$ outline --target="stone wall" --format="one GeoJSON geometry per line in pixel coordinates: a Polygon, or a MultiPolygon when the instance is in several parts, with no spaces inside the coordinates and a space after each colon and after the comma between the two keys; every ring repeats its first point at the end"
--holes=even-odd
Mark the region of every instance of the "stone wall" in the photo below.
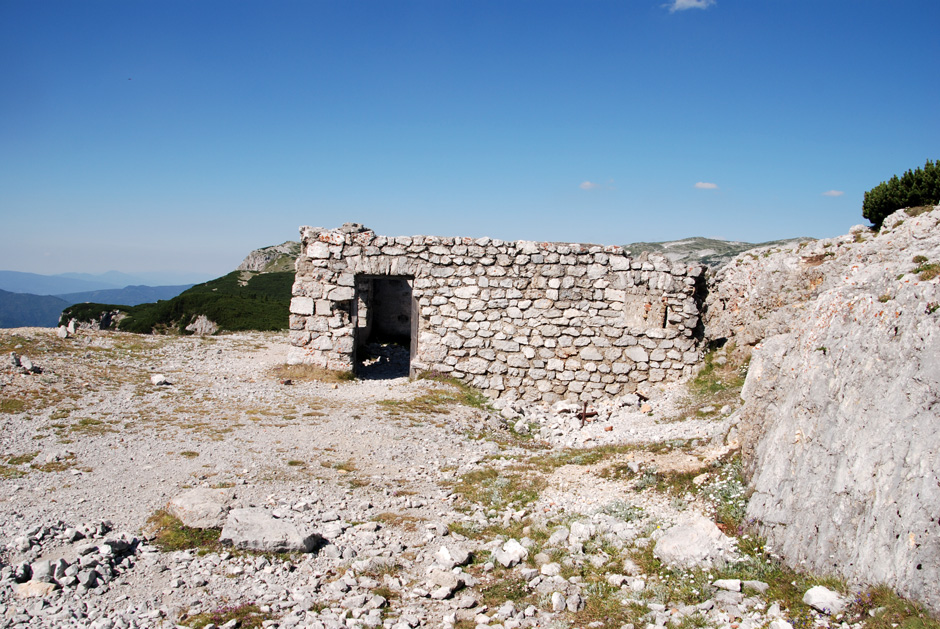
{"type": "Polygon", "coordinates": [[[298,259],[291,308],[291,347],[289,361],[347,370],[354,367],[360,314],[358,289],[368,277],[395,277],[410,280],[413,296],[411,371],[431,370],[459,377],[495,398],[554,401],[562,398],[588,400],[635,391],[639,383],[669,381],[688,376],[700,359],[700,312],[704,288],[703,269],[699,266],[674,265],[660,257],[630,259],[622,247],[422,236],[382,237],[354,223],[335,230],[301,227],[302,251],[298,259]]]}

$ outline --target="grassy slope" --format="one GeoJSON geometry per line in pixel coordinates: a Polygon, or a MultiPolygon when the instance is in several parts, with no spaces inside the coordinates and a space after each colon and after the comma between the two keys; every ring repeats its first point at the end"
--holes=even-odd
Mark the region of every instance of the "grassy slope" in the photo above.
{"type": "Polygon", "coordinates": [[[101,311],[118,310],[128,315],[119,325],[120,330],[141,333],[175,330],[185,334],[185,327],[200,315],[204,315],[222,330],[232,331],[247,330],[278,330],[287,328],[291,288],[294,278],[293,272],[255,273],[234,271],[222,277],[192,287],[172,299],[130,307],[101,304],[79,304],[63,311],[63,322],[72,317],[82,320],[97,319],[101,311]]]}

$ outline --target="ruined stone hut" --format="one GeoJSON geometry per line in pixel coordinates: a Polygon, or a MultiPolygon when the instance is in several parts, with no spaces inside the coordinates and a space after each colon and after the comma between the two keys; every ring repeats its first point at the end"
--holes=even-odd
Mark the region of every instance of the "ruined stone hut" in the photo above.
{"type": "Polygon", "coordinates": [[[702,299],[704,295],[703,267],[672,263],[664,257],[630,257],[621,246],[610,246],[427,236],[385,237],[355,223],[335,229],[301,227],[301,253],[297,261],[290,320],[290,364],[306,363],[339,370],[357,369],[358,352],[369,342],[395,340],[409,349],[411,375],[427,370],[454,376],[480,389],[493,399],[555,402],[560,399],[589,401],[635,391],[640,383],[670,381],[689,375],[700,359],[702,299]]]}

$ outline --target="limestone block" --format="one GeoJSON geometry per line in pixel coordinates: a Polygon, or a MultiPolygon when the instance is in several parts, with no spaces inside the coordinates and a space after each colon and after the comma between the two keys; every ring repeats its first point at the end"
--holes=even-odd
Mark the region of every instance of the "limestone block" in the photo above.
{"type": "Polygon", "coordinates": [[[231,502],[233,498],[233,490],[225,489],[195,488],[186,491],[172,498],[166,505],[166,510],[181,521],[185,526],[201,529],[222,527],[231,502]]]}
{"type": "Polygon", "coordinates": [[[579,355],[582,360],[595,361],[603,360],[603,355],[594,346],[588,346],[581,350],[579,355]]]}
{"type": "Polygon", "coordinates": [[[645,349],[637,344],[626,348],[623,355],[636,363],[644,363],[649,361],[649,355],[645,349]]]}
{"type": "Polygon", "coordinates": [[[314,312],[314,300],[309,297],[293,297],[290,304],[290,312],[294,314],[303,315],[312,315],[314,312]]]}
{"type": "Polygon", "coordinates": [[[309,258],[318,259],[324,259],[329,258],[329,246],[324,242],[316,241],[311,243],[307,247],[306,254],[309,258]]]}
{"type": "Polygon", "coordinates": [[[355,295],[355,290],[353,287],[341,286],[331,289],[328,295],[328,299],[334,301],[345,301],[353,299],[355,295]]]}

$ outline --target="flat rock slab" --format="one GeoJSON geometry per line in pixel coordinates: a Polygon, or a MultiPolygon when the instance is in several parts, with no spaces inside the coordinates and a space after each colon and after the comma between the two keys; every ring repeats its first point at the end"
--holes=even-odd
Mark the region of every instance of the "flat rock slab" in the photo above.
{"type": "Polygon", "coordinates": [[[177,518],[187,527],[203,529],[208,528],[219,528],[223,526],[234,494],[231,490],[223,489],[196,488],[184,492],[172,498],[167,504],[166,508],[169,513],[177,518]]]}
{"type": "Polygon", "coordinates": [[[292,522],[276,519],[262,508],[244,508],[230,510],[220,537],[220,542],[230,544],[236,548],[264,552],[311,552],[315,547],[319,537],[316,533],[303,535],[292,522]]]}

